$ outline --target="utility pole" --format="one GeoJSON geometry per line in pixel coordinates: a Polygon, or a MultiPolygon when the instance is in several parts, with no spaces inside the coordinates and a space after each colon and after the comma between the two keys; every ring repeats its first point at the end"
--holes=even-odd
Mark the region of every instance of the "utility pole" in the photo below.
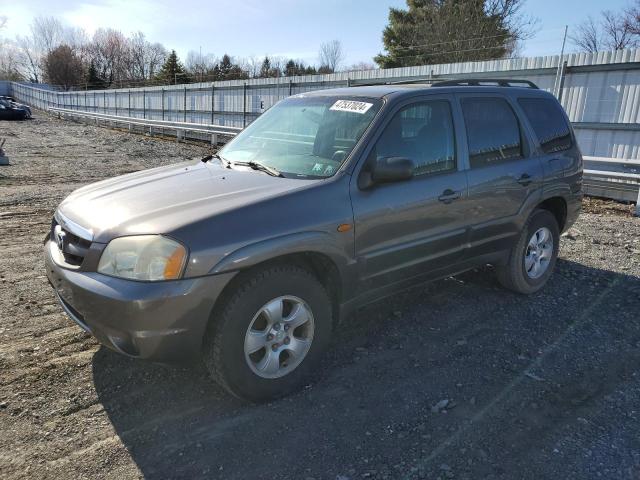
{"type": "Polygon", "coordinates": [[[560,56],[558,61],[558,65],[554,84],[553,93],[557,97],[559,96],[559,92],[561,83],[560,81],[563,67],[563,59],[568,29],[568,25],[565,25],[563,41],[560,56]]]}

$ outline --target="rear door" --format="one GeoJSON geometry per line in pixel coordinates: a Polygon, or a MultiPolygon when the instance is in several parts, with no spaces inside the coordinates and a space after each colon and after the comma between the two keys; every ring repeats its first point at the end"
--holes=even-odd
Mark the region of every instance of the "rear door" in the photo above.
{"type": "Polygon", "coordinates": [[[579,172],[582,167],[579,150],[575,146],[575,142],[565,113],[556,99],[550,98],[527,96],[518,99],[518,104],[522,110],[536,138],[538,151],[541,157],[545,178],[545,187],[549,186],[553,188],[558,186],[556,181],[563,183],[576,180],[570,176],[579,172]]]}
{"type": "Polygon", "coordinates": [[[544,175],[540,158],[536,156],[527,130],[519,119],[512,101],[506,96],[494,93],[457,94],[464,121],[469,164],[468,177],[468,218],[470,223],[469,238],[469,257],[493,254],[510,248],[522,228],[522,212],[527,204],[540,198],[544,175]]]}
{"type": "Polygon", "coordinates": [[[354,213],[356,240],[355,248],[359,266],[361,291],[389,285],[408,278],[429,273],[453,265],[463,257],[466,237],[466,203],[467,195],[466,174],[459,164],[456,146],[459,142],[458,131],[454,128],[453,97],[446,95],[431,95],[399,105],[391,116],[366,154],[368,163],[387,157],[403,157],[412,159],[416,165],[413,179],[407,181],[377,185],[365,190],[359,189],[356,174],[351,183],[351,194],[354,213]]]}

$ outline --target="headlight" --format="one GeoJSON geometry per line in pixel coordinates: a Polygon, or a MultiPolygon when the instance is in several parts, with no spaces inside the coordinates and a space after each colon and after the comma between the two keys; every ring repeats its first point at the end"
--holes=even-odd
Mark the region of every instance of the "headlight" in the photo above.
{"type": "Polygon", "coordinates": [[[122,237],[111,240],[101,255],[98,267],[98,272],[112,276],[136,280],[155,281],[170,280],[180,278],[187,260],[186,248],[176,241],[160,235],[141,235],[137,236],[122,237]]]}

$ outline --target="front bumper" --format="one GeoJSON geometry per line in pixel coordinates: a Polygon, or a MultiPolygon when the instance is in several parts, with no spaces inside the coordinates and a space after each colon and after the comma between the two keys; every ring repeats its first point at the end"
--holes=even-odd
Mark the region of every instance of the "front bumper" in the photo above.
{"type": "Polygon", "coordinates": [[[104,345],[125,355],[162,361],[167,361],[199,355],[203,338],[215,301],[234,274],[232,273],[162,282],[141,282],[111,277],[95,272],[83,272],[61,267],[52,259],[58,247],[48,240],[45,244],[45,259],[46,273],[65,312],[82,328],[93,335],[104,345]]]}

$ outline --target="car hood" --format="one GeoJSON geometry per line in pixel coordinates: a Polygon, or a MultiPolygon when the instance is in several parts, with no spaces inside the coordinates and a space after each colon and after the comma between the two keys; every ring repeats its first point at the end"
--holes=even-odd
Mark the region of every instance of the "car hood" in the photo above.
{"type": "Polygon", "coordinates": [[[68,219],[92,232],[94,241],[105,243],[117,236],[156,233],[170,234],[174,230],[229,210],[257,202],[308,186],[319,181],[282,178],[251,170],[243,171],[223,168],[216,160],[208,162],[195,161],[133,173],[88,185],[73,192],[58,206],[58,212],[68,219]]]}

